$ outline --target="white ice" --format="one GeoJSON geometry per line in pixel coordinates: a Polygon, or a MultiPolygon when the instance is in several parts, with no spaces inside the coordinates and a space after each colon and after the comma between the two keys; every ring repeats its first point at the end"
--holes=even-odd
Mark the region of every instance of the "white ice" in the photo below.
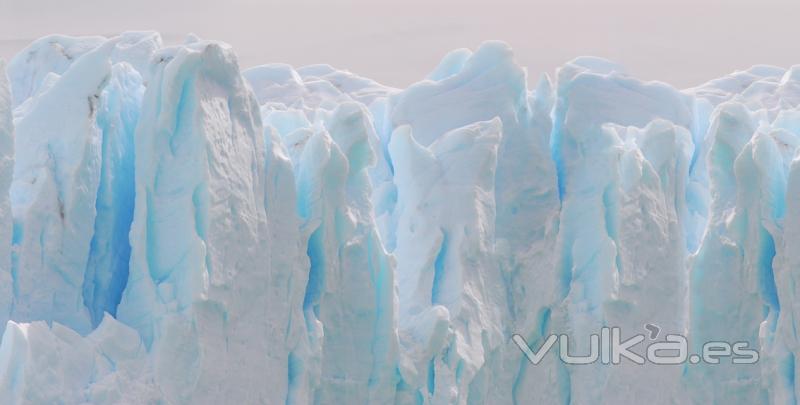
{"type": "Polygon", "coordinates": [[[37,40],[6,65],[0,67],[0,166],[0,390],[1,403],[337,404],[706,403],[797,403],[800,312],[800,67],[755,66],[683,91],[663,83],[639,81],[613,62],[587,56],[568,62],[551,77],[529,78],[506,43],[490,42],[448,53],[426,78],[402,90],[326,65],[298,67],[275,63],[242,70],[230,46],[190,36],[183,45],[165,47],[156,32],[128,32],[112,38],[51,36],[37,40]],[[757,365],[565,365],[552,356],[533,366],[509,338],[517,333],[534,345],[550,334],[566,333],[580,349],[602,326],[618,326],[632,335],[649,323],[687,336],[695,353],[706,340],[748,341],[762,354],[757,365]]]}

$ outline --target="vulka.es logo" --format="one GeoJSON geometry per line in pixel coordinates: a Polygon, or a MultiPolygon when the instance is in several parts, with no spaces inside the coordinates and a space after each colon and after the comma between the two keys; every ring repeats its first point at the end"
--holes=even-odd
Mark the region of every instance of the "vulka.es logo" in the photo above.
{"type": "Polygon", "coordinates": [[[759,352],[749,347],[749,343],[744,341],[731,343],[720,341],[710,341],[705,343],[700,354],[688,354],[688,343],[686,337],[678,334],[667,334],[662,341],[656,341],[661,329],[654,324],[648,324],[643,327],[649,332],[648,336],[637,334],[623,341],[620,327],[602,327],[599,334],[590,334],[588,354],[584,355],[570,354],[569,335],[548,335],[538,349],[534,350],[522,336],[516,333],[511,338],[533,365],[538,365],[558,342],[558,356],[563,363],[574,365],[581,365],[597,363],[618,365],[625,359],[633,363],[642,365],[648,363],[660,365],[674,365],[687,363],[696,364],[702,362],[708,364],[719,364],[724,359],[729,359],[732,364],[755,364],[759,359],[759,352]],[[646,346],[642,356],[633,350],[648,338],[653,342],[646,346]]]}

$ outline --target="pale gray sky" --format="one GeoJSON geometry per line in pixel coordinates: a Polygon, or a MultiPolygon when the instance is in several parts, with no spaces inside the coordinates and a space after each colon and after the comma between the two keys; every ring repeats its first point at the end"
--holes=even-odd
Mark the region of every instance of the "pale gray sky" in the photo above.
{"type": "Polygon", "coordinates": [[[533,81],[543,72],[553,72],[558,66],[579,55],[603,56],[625,65],[629,72],[644,79],[658,79],[685,88],[757,63],[789,66],[800,62],[800,0],[617,0],[605,1],[431,0],[427,1],[343,0],[312,1],[252,0],[0,0],[0,57],[8,59],[33,39],[52,33],[79,35],[97,34],[110,35],[123,30],[159,30],[168,42],[178,42],[189,32],[230,43],[236,50],[244,67],[271,62],[286,62],[297,66],[314,63],[327,63],[399,88],[422,78],[448,50],[461,47],[475,48],[482,40],[501,39],[513,45],[519,62],[527,67],[533,81]]]}

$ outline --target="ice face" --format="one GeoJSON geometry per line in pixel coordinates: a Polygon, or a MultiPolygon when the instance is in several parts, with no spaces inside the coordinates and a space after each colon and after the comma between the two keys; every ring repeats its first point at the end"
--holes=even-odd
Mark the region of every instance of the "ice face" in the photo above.
{"type": "Polygon", "coordinates": [[[183,45],[164,47],[157,32],[129,32],[113,38],[52,36],[36,41],[13,60],[0,76],[0,316],[5,327],[0,348],[0,402],[32,404],[68,403],[459,404],[484,403],[796,403],[797,394],[797,270],[800,266],[800,156],[800,68],[758,66],[685,90],[633,78],[619,65],[599,58],[579,57],[531,87],[508,45],[494,41],[448,53],[424,80],[399,90],[330,66],[263,65],[241,71],[231,47],[191,36],[183,45]],[[644,332],[645,325],[688,337],[690,353],[699,353],[706,341],[748,342],[761,356],[757,364],[607,365],[568,365],[553,352],[534,366],[510,338],[517,334],[537,348],[552,333],[570,337],[569,354],[585,354],[591,335],[615,325],[627,336],[644,332]]]}
{"type": "MultiPolygon", "coordinates": [[[[0,255],[4,258],[0,262],[0,291],[2,291],[2,298],[0,298],[0,313],[3,321],[8,321],[10,313],[13,294],[11,244],[13,221],[8,191],[11,185],[14,161],[14,130],[12,118],[12,97],[9,84],[4,74],[0,74],[0,142],[2,153],[0,153],[0,255]]],[[[5,63],[0,59],[0,71],[4,71],[5,63]]]]}
{"type": "Polygon", "coordinates": [[[295,279],[291,269],[302,268],[297,224],[291,220],[290,202],[275,204],[269,216],[266,207],[278,185],[287,186],[285,160],[262,130],[257,102],[242,79],[232,51],[225,45],[201,41],[155,54],[152,78],[145,92],[135,138],[135,206],[130,231],[131,254],[128,279],[117,313],[119,320],[137,329],[152,357],[154,379],[166,399],[172,402],[214,402],[271,403],[288,395],[287,346],[297,342],[284,340],[293,336],[291,325],[302,321],[292,304],[299,305],[298,292],[304,281],[295,279]],[[280,390],[262,383],[265,377],[278,383],[280,390]],[[236,385],[227,379],[238,374],[236,385]]]}
{"type": "Polygon", "coordinates": [[[81,333],[88,333],[91,329],[90,317],[82,298],[82,287],[89,257],[96,211],[95,204],[100,175],[102,132],[97,124],[99,100],[111,73],[110,54],[116,43],[110,40],[79,59],[48,89],[33,100],[27,113],[16,120],[15,173],[10,192],[15,225],[14,236],[15,249],[12,268],[14,279],[12,319],[23,321],[45,320],[58,322],[81,333]]]}
{"type": "Polygon", "coordinates": [[[493,246],[485,241],[493,240],[495,214],[494,191],[494,177],[502,128],[500,119],[478,123],[448,132],[427,148],[415,142],[410,126],[399,127],[393,134],[389,147],[394,165],[398,195],[397,262],[400,341],[408,358],[401,362],[401,374],[408,387],[397,394],[412,399],[415,391],[424,393],[424,398],[433,402],[464,402],[464,392],[473,392],[473,399],[482,398],[487,388],[476,376],[487,360],[487,352],[497,351],[502,342],[501,322],[506,309],[503,304],[503,275],[493,262],[493,246]],[[464,204],[451,204],[447,201],[460,201],[464,204]],[[449,387],[460,387],[455,394],[449,387]],[[440,356],[444,352],[450,352],[450,356],[440,356]]]}

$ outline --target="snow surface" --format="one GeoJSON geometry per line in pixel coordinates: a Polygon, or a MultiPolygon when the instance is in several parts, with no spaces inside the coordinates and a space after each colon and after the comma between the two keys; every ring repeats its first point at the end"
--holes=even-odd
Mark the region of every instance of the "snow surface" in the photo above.
{"type": "Polygon", "coordinates": [[[93,403],[252,404],[795,403],[800,392],[796,357],[800,352],[800,292],[800,69],[757,66],[687,90],[637,80],[611,61],[586,57],[573,60],[529,90],[527,74],[507,45],[496,41],[448,53],[425,79],[405,89],[395,89],[329,66],[264,65],[242,71],[230,46],[190,36],[182,46],[164,47],[157,32],[129,32],[113,38],[50,36],[34,42],[0,70],[0,145],[0,315],[5,324],[0,349],[0,402],[12,404],[93,403]],[[757,365],[564,365],[551,356],[536,366],[509,339],[518,333],[535,345],[548,334],[567,333],[580,348],[603,326],[618,326],[628,333],[640,333],[647,322],[688,337],[694,353],[707,340],[748,341],[762,354],[757,365]]]}

